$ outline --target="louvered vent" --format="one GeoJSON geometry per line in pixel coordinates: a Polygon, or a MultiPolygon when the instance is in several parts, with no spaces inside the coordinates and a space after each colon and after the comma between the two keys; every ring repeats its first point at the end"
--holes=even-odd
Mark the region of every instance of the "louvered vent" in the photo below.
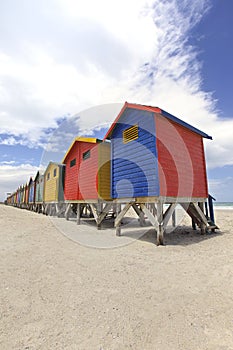
{"type": "Polygon", "coordinates": [[[135,125],[123,131],[123,143],[127,143],[134,140],[138,138],[138,125],[135,125]]]}

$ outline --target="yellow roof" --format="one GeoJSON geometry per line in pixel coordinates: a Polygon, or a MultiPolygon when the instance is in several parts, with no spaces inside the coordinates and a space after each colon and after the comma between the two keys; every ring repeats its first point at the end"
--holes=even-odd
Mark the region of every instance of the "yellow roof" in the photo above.
{"type": "Polygon", "coordinates": [[[62,162],[63,164],[68,154],[72,148],[75,143],[76,142],[80,142],[95,143],[100,142],[102,141],[96,138],[86,137],[75,137],[70,146],[64,156],[62,160],[62,162]]]}
{"type": "Polygon", "coordinates": [[[98,141],[98,139],[97,138],[85,137],[77,137],[73,140],[73,144],[75,141],[84,142],[93,143],[97,143],[98,141]]]}

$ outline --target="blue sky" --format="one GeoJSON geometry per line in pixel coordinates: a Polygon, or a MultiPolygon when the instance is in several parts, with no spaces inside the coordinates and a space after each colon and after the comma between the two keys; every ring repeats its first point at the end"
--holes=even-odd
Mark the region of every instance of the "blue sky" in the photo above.
{"type": "Polygon", "coordinates": [[[222,1],[212,0],[212,6],[208,13],[194,30],[190,38],[190,42],[196,46],[200,52],[199,57],[203,65],[201,72],[203,80],[203,87],[205,90],[213,92],[213,97],[218,100],[217,105],[219,109],[219,115],[224,118],[228,118],[232,116],[232,90],[233,84],[232,80],[233,66],[233,46],[231,45],[233,33],[232,24],[232,18],[233,4],[231,0],[222,1]]]}
{"type": "Polygon", "coordinates": [[[213,137],[213,141],[205,140],[206,155],[209,185],[209,192],[220,201],[233,201],[233,110],[232,94],[233,88],[232,75],[233,49],[232,45],[233,29],[232,24],[233,2],[229,0],[197,0],[193,2],[186,0],[122,0],[111,2],[105,0],[93,1],[57,0],[39,1],[21,0],[1,0],[0,5],[0,200],[4,199],[5,193],[13,190],[36,174],[36,169],[50,160],[59,161],[75,135],[94,135],[101,138],[125,101],[158,106],[202,130],[213,137]]]}

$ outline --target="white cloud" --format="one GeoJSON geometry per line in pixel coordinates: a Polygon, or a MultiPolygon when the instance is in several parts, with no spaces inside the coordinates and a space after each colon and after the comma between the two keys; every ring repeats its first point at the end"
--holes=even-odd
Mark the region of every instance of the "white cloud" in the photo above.
{"type": "Polygon", "coordinates": [[[0,164],[3,165],[11,165],[16,163],[16,162],[12,160],[13,161],[1,161],[0,164]]]}
{"type": "Polygon", "coordinates": [[[35,176],[38,169],[38,168],[29,164],[22,164],[18,166],[11,165],[14,163],[8,164],[0,165],[0,201],[3,201],[6,197],[6,193],[9,192],[14,192],[19,186],[20,185],[24,184],[29,180],[31,176],[33,177],[35,176]]]}
{"type": "MultiPolygon", "coordinates": [[[[10,134],[1,144],[15,145],[20,144],[32,147],[44,144],[48,138],[45,129],[57,127],[56,119],[68,115],[79,113],[78,131],[86,133],[103,125],[109,125],[115,117],[112,113],[91,115],[79,112],[91,106],[113,103],[121,103],[125,101],[156,105],[185,120],[213,136],[214,141],[206,141],[207,157],[209,167],[221,166],[225,164],[233,164],[232,133],[233,121],[229,119],[223,122],[218,116],[212,94],[202,90],[201,68],[195,48],[188,43],[190,31],[203,17],[208,11],[211,2],[204,0],[172,0],[168,1],[156,0],[120,0],[115,2],[103,0],[98,1],[54,0],[35,2],[24,0],[20,2],[13,1],[15,11],[12,15],[12,1],[3,0],[0,5],[0,38],[2,42],[0,53],[0,132],[10,134]]],[[[50,141],[47,148],[54,149],[56,142],[50,141]]]]}
{"type": "Polygon", "coordinates": [[[219,202],[223,201],[228,202],[226,201],[232,202],[232,192],[228,189],[233,187],[233,177],[230,176],[219,179],[210,179],[209,182],[209,193],[219,202]]]}

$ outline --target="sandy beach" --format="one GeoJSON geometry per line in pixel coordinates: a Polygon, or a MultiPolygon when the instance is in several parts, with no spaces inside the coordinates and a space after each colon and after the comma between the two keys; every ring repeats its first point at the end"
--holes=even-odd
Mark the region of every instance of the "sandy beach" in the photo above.
{"type": "MultiPolygon", "coordinates": [[[[233,210],[216,210],[216,221],[221,230],[213,234],[201,235],[183,224],[189,224],[190,220],[185,218],[181,227],[165,236],[166,245],[157,247],[153,231],[149,229],[145,235],[129,244],[113,249],[100,249],[90,248],[75,242],[63,235],[51,219],[45,216],[24,210],[0,205],[0,270],[1,274],[0,295],[0,350],[42,349],[97,350],[179,350],[233,350],[233,210]]],[[[87,231],[89,226],[85,225],[78,226],[72,223],[75,230],[87,231]]],[[[108,230],[102,230],[99,234],[108,235],[108,230]]],[[[116,237],[120,240],[125,237],[116,237]]]]}

